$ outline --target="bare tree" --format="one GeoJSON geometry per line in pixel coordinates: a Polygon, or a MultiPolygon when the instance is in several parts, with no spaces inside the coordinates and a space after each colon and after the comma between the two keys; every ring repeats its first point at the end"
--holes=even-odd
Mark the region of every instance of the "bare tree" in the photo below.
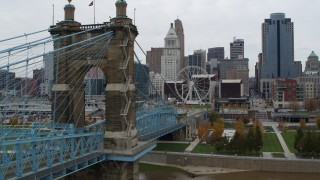
{"type": "Polygon", "coordinates": [[[289,104],[290,109],[296,112],[297,111],[299,110],[299,104],[297,100],[293,100],[295,101],[291,101],[289,104]]]}

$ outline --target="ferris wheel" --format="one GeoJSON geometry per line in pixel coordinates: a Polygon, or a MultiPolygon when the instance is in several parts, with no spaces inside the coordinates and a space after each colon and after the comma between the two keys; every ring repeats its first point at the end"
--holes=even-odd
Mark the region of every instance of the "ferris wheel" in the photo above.
{"type": "Polygon", "coordinates": [[[211,77],[203,68],[196,66],[187,66],[179,72],[176,78],[175,83],[175,89],[177,94],[185,104],[203,104],[204,102],[208,102],[210,91],[210,85],[211,77]]]}

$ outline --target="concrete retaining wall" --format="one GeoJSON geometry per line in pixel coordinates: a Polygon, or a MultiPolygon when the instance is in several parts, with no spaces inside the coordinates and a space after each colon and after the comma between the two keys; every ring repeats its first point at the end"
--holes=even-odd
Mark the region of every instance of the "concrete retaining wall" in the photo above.
{"type": "Polygon", "coordinates": [[[199,166],[216,167],[248,170],[265,171],[288,172],[305,172],[320,173],[320,160],[297,160],[275,159],[267,159],[256,157],[250,157],[228,156],[219,156],[215,155],[183,153],[163,152],[150,152],[140,160],[148,162],[162,163],[174,165],[187,166],[199,166]]]}

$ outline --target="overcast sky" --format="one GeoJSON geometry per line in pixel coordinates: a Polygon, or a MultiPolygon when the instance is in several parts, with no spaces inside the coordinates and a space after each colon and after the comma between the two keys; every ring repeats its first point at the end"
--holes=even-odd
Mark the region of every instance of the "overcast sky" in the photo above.
{"type": "MultiPolygon", "coordinates": [[[[229,51],[229,44],[235,37],[240,38],[245,40],[245,57],[249,59],[250,76],[254,76],[254,66],[257,61],[258,52],[261,52],[261,24],[265,19],[270,17],[270,13],[281,12],[285,13],[287,18],[291,18],[294,23],[295,33],[295,61],[302,61],[303,67],[307,58],[313,49],[316,54],[320,55],[320,10],[320,0],[208,0],[127,0],[128,6],[127,13],[130,18],[134,19],[134,9],[136,9],[135,21],[139,31],[138,41],[145,51],[150,50],[151,47],[164,47],[164,39],[169,29],[171,23],[178,18],[182,21],[184,29],[185,39],[185,55],[192,54],[194,50],[201,49],[207,49],[211,47],[225,47],[225,56],[230,58],[229,51]]],[[[0,24],[1,22],[0,39],[1,39],[48,28],[52,24],[53,10],[54,3],[55,14],[54,18],[55,23],[64,19],[64,13],[63,8],[68,0],[1,0],[0,13],[0,24]]],[[[94,8],[88,6],[92,0],[73,0],[72,4],[76,5],[76,11],[75,20],[84,24],[89,24],[93,23],[94,8]]],[[[96,22],[100,23],[109,21],[109,17],[115,17],[115,5],[116,0],[95,0],[96,8],[96,22]]],[[[141,58],[145,63],[145,58],[139,53],[141,58]]]]}

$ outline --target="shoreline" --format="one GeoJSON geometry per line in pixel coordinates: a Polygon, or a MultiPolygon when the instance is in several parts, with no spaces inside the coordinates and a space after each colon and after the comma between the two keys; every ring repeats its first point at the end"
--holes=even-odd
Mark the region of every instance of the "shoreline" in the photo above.
{"type": "Polygon", "coordinates": [[[273,172],[290,172],[313,173],[320,173],[320,169],[318,168],[320,164],[320,160],[312,159],[313,160],[297,159],[297,160],[277,158],[250,157],[238,156],[223,156],[203,154],[192,154],[194,153],[184,154],[172,152],[150,152],[144,156],[141,160],[141,162],[145,162],[149,164],[155,164],[176,167],[192,173],[196,175],[212,174],[216,174],[234,172],[250,171],[273,172]]]}
{"type": "Polygon", "coordinates": [[[152,165],[161,166],[172,167],[180,169],[183,171],[184,171],[192,177],[204,176],[209,175],[221,174],[239,172],[244,172],[253,171],[251,170],[234,169],[226,168],[213,167],[199,166],[182,166],[169,164],[152,162],[146,161],[140,161],[139,163],[147,164],[152,165]]]}

